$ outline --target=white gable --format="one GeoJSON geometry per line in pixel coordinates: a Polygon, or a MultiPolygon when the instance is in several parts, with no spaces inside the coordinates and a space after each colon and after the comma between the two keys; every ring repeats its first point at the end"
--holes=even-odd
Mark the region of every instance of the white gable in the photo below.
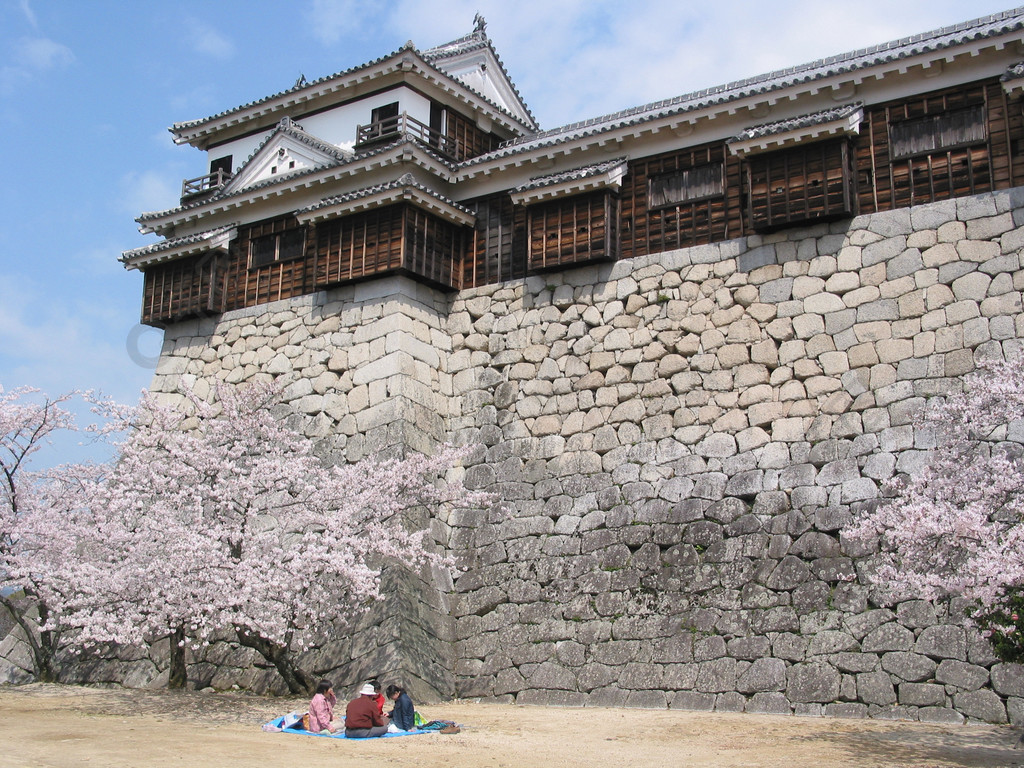
{"type": "Polygon", "coordinates": [[[326,147],[316,146],[324,143],[309,136],[310,141],[304,141],[298,129],[289,121],[282,121],[278,128],[239,170],[237,174],[225,186],[222,194],[228,194],[253,186],[262,182],[275,179],[312,168],[331,165],[337,162],[342,150],[329,151],[326,147]]]}
{"type": "Polygon", "coordinates": [[[486,33],[486,22],[478,13],[474,19],[475,26],[473,32],[461,38],[425,51],[423,55],[428,62],[515,117],[519,122],[536,130],[538,126],[498,57],[486,33]]]}
{"type": "Polygon", "coordinates": [[[449,75],[485,97],[525,123],[532,124],[533,119],[526,110],[511,84],[506,77],[502,67],[489,46],[476,49],[438,61],[436,65],[449,75]]]}

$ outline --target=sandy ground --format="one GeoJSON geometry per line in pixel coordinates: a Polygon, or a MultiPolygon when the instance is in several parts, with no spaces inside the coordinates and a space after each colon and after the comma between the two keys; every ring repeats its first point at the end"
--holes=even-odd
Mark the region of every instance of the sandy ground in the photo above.
{"type": "Polygon", "coordinates": [[[35,684],[30,686],[0,688],[0,766],[66,767],[95,766],[161,766],[270,768],[327,764],[332,766],[405,765],[421,768],[616,768],[641,762],[646,766],[784,767],[1005,766],[1024,765],[1024,750],[1013,750],[1018,733],[1006,726],[936,726],[917,723],[639,710],[541,708],[457,702],[424,708],[424,716],[454,720],[464,725],[461,734],[437,734],[356,742],[261,731],[260,725],[280,713],[305,707],[305,700],[269,699],[237,694],[110,690],[35,684]]]}

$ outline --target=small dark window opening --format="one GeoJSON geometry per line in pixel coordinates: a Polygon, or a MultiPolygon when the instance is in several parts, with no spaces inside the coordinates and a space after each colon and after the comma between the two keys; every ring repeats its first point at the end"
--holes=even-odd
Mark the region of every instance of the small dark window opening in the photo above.
{"type": "Polygon", "coordinates": [[[253,238],[250,242],[250,267],[258,267],[270,264],[299,258],[303,256],[305,241],[305,229],[299,228],[289,230],[276,234],[253,238]]]}
{"type": "Polygon", "coordinates": [[[397,133],[399,126],[399,102],[394,102],[371,110],[371,124],[367,128],[363,140],[371,140],[397,133]]]}
{"type": "Polygon", "coordinates": [[[232,171],[232,155],[228,155],[212,160],[210,163],[210,169],[209,173],[212,175],[221,170],[226,176],[230,176],[232,171]]]}
{"type": "Polygon", "coordinates": [[[376,123],[397,118],[399,114],[399,102],[395,102],[373,109],[371,113],[371,122],[376,123]]]}
{"type": "Polygon", "coordinates": [[[719,162],[695,167],[651,178],[649,182],[649,208],[660,208],[724,195],[723,166],[719,162]]]}
{"type": "Polygon", "coordinates": [[[975,106],[892,123],[888,126],[892,158],[902,159],[937,151],[972,145],[986,141],[987,137],[987,130],[984,105],[980,104],[975,106]]]}

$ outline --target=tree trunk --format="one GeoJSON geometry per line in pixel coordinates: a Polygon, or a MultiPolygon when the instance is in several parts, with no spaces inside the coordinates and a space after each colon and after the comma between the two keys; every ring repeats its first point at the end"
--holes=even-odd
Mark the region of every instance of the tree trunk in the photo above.
{"type": "MultiPolygon", "coordinates": [[[[39,644],[38,651],[35,651],[38,676],[40,681],[49,683],[56,682],[57,678],[54,662],[59,640],[59,630],[39,630],[39,644]]],[[[37,604],[40,617],[40,626],[45,625],[48,619],[48,610],[42,602],[37,604]]]]}
{"type": "Polygon", "coordinates": [[[30,606],[29,602],[35,600],[33,596],[26,593],[26,603],[20,606],[6,596],[0,596],[0,602],[21,629],[31,650],[35,675],[40,682],[56,682],[54,659],[59,644],[59,631],[49,630],[44,631],[38,630],[48,619],[48,611],[43,603],[35,601],[40,617],[38,625],[26,618],[26,614],[30,606]]]}
{"type": "Polygon", "coordinates": [[[258,652],[270,663],[274,665],[289,689],[290,693],[298,695],[311,695],[315,688],[317,681],[311,674],[295,664],[287,647],[272,642],[244,628],[236,628],[236,633],[239,643],[243,646],[251,648],[258,652]]]}
{"type": "Polygon", "coordinates": [[[187,682],[187,675],[185,661],[185,650],[184,643],[185,639],[184,630],[179,627],[169,635],[169,668],[168,689],[184,689],[187,682]]]}

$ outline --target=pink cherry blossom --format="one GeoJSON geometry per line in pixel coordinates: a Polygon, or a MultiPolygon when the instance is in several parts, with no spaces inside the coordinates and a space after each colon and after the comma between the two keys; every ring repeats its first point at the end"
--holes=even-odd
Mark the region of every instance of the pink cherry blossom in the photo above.
{"type": "Polygon", "coordinates": [[[44,471],[33,469],[32,462],[38,452],[45,449],[57,433],[77,430],[74,417],[66,406],[79,396],[92,401],[90,393],[71,393],[51,399],[31,387],[5,391],[0,386],[0,588],[0,602],[17,623],[30,649],[36,675],[43,681],[55,680],[54,657],[65,639],[59,624],[59,601],[55,599],[49,579],[50,564],[63,550],[74,546],[72,528],[59,523],[45,540],[37,539],[26,526],[27,521],[40,519],[43,514],[56,514],[56,510],[72,507],[81,488],[99,475],[100,467],[90,465],[67,465],[44,471]]]}
{"type": "Polygon", "coordinates": [[[15,513],[23,564],[9,571],[15,579],[41,572],[39,591],[52,608],[44,629],[71,631],[79,644],[104,643],[137,644],[169,635],[172,640],[172,683],[184,683],[184,643],[199,645],[228,630],[242,643],[256,649],[275,665],[293,691],[305,691],[313,679],[294,664],[294,653],[325,642],[382,596],[380,576],[383,567],[426,569],[452,566],[420,525],[439,508],[491,505],[488,495],[469,492],[452,470],[466,450],[443,446],[434,455],[330,465],[314,454],[312,442],[291,426],[296,417],[280,407],[275,387],[255,386],[240,390],[220,386],[212,404],[190,394],[173,405],[147,394],[137,410],[101,405],[110,419],[102,434],[127,433],[116,462],[95,471],[74,473],[74,482],[51,482],[48,501],[15,513]]]}
{"type": "Polygon", "coordinates": [[[877,543],[879,550],[877,572],[862,571],[893,595],[933,598],[952,594],[962,596],[988,607],[998,604],[1007,589],[1024,585],[1024,481],[1021,443],[1024,425],[1024,361],[984,364],[978,372],[966,378],[964,391],[932,399],[915,429],[920,436],[930,431],[935,445],[921,471],[910,477],[900,477],[888,488],[891,497],[844,532],[846,537],[877,543]]]}

